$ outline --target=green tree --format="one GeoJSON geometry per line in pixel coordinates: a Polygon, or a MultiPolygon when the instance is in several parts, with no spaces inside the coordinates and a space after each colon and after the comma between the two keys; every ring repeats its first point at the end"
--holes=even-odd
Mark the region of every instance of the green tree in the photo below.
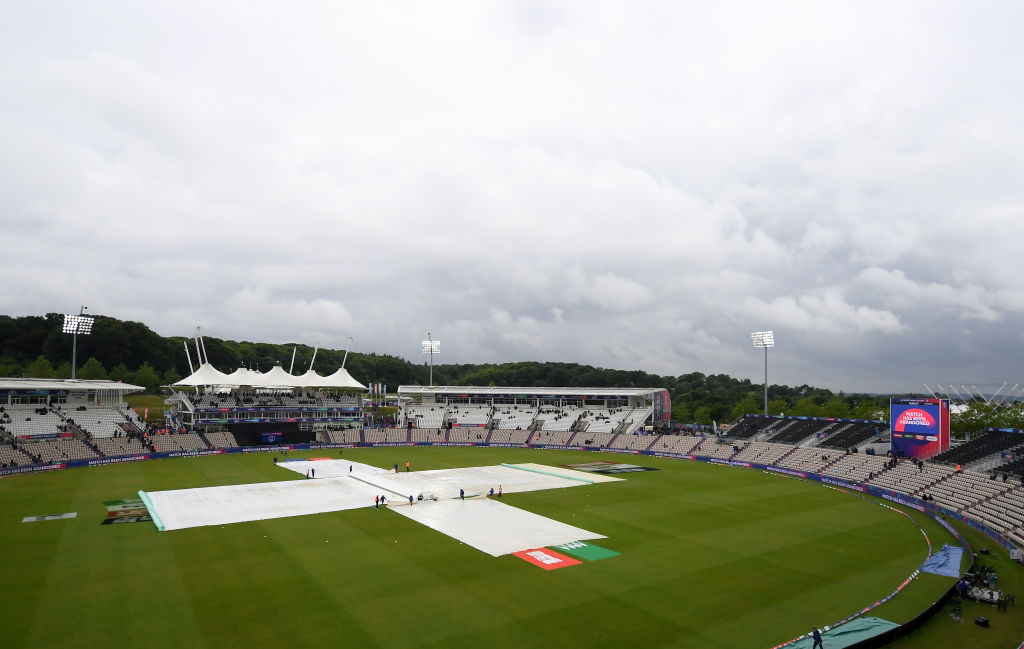
{"type": "Polygon", "coordinates": [[[49,361],[44,356],[40,355],[35,360],[25,367],[24,373],[31,378],[54,378],[54,371],[52,366],[49,361]]]}
{"type": "MultiPolygon", "coordinates": [[[[70,379],[72,375],[71,363],[68,361],[63,361],[53,370],[53,378],[60,379],[70,379]]],[[[77,378],[81,378],[79,375],[77,378]]]]}
{"type": "Polygon", "coordinates": [[[710,409],[705,406],[699,406],[694,412],[694,422],[696,423],[709,425],[712,424],[712,418],[710,409]]]}
{"type": "Polygon", "coordinates": [[[160,381],[160,377],[148,362],[142,364],[133,375],[132,382],[137,385],[142,386],[146,389],[146,392],[155,392],[160,381]]]}
{"type": "Polygon", "coordinates": [[[109,373],[109,379],[113,381],[130,382],[133,380],[134,376],[133,374],[124,363],[119,363],[111,369],[109,373]]]}
{"type": "Polygon", "coordinates": [[[90,357],[82,367],[77,372],[77,377],[82,379],[95,380],[103,380],[108,378],[107,371],[99,361],[94,357],[90,357]]]}
{"type": "Polygon", "coordinates": [[[672,403],[671,417],[673,421],[687,424],[692,423],[690,410],[686,402],[678,399],[672,403]]]}

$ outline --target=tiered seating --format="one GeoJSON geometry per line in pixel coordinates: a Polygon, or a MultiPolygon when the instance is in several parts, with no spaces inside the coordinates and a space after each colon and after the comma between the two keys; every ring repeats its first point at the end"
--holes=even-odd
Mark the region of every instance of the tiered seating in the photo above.
{"type": "Polygon", "coordinates": [[[478,429],[470,428],[452,428],[448,433],[448,441],[451,442],[462,443],[476,441],[476,437],[478,429]]]}
{"type": "Polygon", "coordinates": [[[1010,449],[1022,443],[1022,435],[1017,433],[998,431],[990,431],[965,443],[938,454],[930,458],[931,462],[953,465],[958,464],[965,466],[969,464],[1010,449]]]}
{"type": "Polygon", "coordinates": [[[658,439],[650,450],[653,452],[674,453],[684,455],[693,453],[694,449],[704,441],[702,437],[679,435],[665,435],[658,439]]]}
{"type": "Polygon", "coordinates": [[[134,410],[126,406],[118,410],[129,424],[134,428],[135,432],[142,432],[146,430],[146,423],[134,410]]]}
{"type": "Polygon", "coordinates": [[[816,448],[796,448],[792,453],[777,461],[775,465],[799,471],[817,473],[826,465],[843,455],[835,451],[816,448]]]}
{"type": "Polygon", "coordinates": [[[490,418],[491,408],[489,405],[476,405],[459,404],[450,406],[448,412],[448,418],[458,425],[467,426],[482,426],[487,424],[490,418]]]}
{"type": "Polygon", "coordinates": [[[583,412],[583,421],[587,422],[586,429],[587,434],[605,432],[611,432],[615,430],[634,415],[634,411],[627,408],[615,408],[610,410],[601,408],[603,409],[588,409],[583,412]]]}
{"type": "Polygon", "coordinates": [[[768,419],[745,416],[736,424],[728,429],[728,437],[735,439],[742,440],[748,439],[761,433],[768,429],[772,429],[781,426],[781,420],[777,419],[768,419]]]}
{"type": "Polygon", "coordinates": [[[130,437],[113,437],[109,438],[100,438],[92,440],[94,444],[104,456],[110,457],[128,455],[135,455],[144,454],[146,450],[138,438],[130,437]]]}
{"type": "Polygon", "coordinates": [[[490,443],[495,444],[524,444],[530,435],[530,431],[526,430],[495,430],[491,432],[490,443]]]}
{"type": "Polygon", "coordinates": [[[1005,473],[1011,475],[1021,476],[1024,475],[1024,450],[1024,446],[1016,446],[1011,449],[1016,454],[1016,459],[996,467],[993,471],[999,474],[1005,473]]]}
{"type": "Polygon", "coordinates": [[[65,431],[64,419],[58,413],[41,406],[7,406],[6,409],[10,419],[4,424],[6,431],[15,436],[54,435],[65,431]],[[39,412],[45,409],[45,413],[39,412]]]}
{"type": "MultiPolygon", "coordinates": [[[[565,445],[574,433],[566,431],[560,431],[538,430],[530,441],[531,444],[546,445],[565,445]]],[[[583,437],[590,438],[589,435],[584,434],[583,437]]]]}
{"type": "Polygon", "coordinates": [[[377,444],[380,443],[399,443],[406,442],[408,438],[407,429],[385,428],[377,428],[373,429],[368,429],[364,431],[364,435],[365,441],[377,444]]]}
{"type": "Polygon", "coordinates": [[[1019,490],[1015,489],[970,507],[966,510],[964,514],[989,526],[1004,534],[1015,528],[1024,525],[1024,502],[1018,499],[1019,490]]]}
{"type": "Polygon", "coordinates": [[[208,442],[215,448],[235,448],[239,446],[236,439],[232,433],[228,431],[219,431],[215,432],[208,432],[204,434],[208,442]]]}
{"type": "Polygon", "coordinates": [[[94,438],[113,437],[117,434],[122,434],[131,429],[123,411],[117,408],[90,406],[82,410],[73,410],[65,413],[79,428],[88,433],[94,438]]]}
{"type": "Polygon", "coordinates": [[[413,421],[416,428],[435,429],[442,428],[445,418],[445,407],[442,405],[432,405],[410,404],[407,409],[407,417],[413,421]]]}
{"type": "Polygon", "coordinates": [[[601,433],[594,433],[587,431],[578,434],[573,443],[591,447],[607,447],[615,437],[615,435],[607,432],[601,433]]]}
{"type": "Polygon", "coordinates": [[[331,443],[348,444],[354,444],[362,441],[362,430],[357,428],[355,429],[329,430],[325,430],[325,434],[327,441],[331,443]]]}
{"type": "Polygon", "coordinates": [[[81,441],[74,438],[65,438],[61,439],[49,439],[23,443],[22,450],[32,456],[39,457],[42,463],[56,462],[61,463],[72,460],[87,459],[94,459],[98,457],[96,453],[81,441]]]}
{"type": "Polygon", "coordinates": [[[412,429],[411,434],[411,441],[416,442],[443,442],[445,439],[444,430],[440,429],[412,429]]]}
{"type": "Polygon", "coordinates": [[[625,419],[625,426],[621,432],[628,435],[633,433],[643,426],[644,424],[653,413],[653,407],[649,407],[632,410],[625,419]]]}
{"type": "Polygon", "coordinates": [[[158,435],[150,437],[156,452],[172,452],[185,451],[206,450],[209,448],[200,436],[196,433],[178,433],[180,434],[158,435]]]}
{"type": "Polygon", "coordinates": [[[317,399],[318,405],[322,407],[335,408],[357,408],[361,407],[361,397],[353,395],[332,395],[328,394],[317,399]]]}
{"type": "Polygon", "coordinates": [[[569,431],[581,416],[587,417],[589,412],[577,406],[569,404],[561,408],[549,407],[544,407],[540,408],[536,419],[543,422],[542,430],[549,431],[569,431]]]}
{"type": "Polygon", "coordinates": [[[777,431],[770,437],[770,441],[778,443],[783,443],[797,445],[802,441],[821,432],[826,431],[836,424],[833,422],[824,422],[816,420],[808,420],[794,419],[782,426],[778,426],[773,430],[777,431]]]}
{"type": "Polygon", "coordinates": [[[753,442],[744,447],[740,451],[732,460],[737,461],[764,464],[773,464],[779,459],[795,447],[787,444],[780,444],[769,442],[753,442]]]}
{"type": "Polygon", "coordinates": [[[924,493],[934,499],[936,503],[954,511],[962,511],[966,508],[998,495],[1014,487],[999,480],[993,480],[984,475],[971,471],[963,471],[961,474],[953,473],[944,480],[926,489],[924,493]]]}
{"type": "Polygon", "coordinates": [[[721,442],[716,445],[710,445],[706,442],[702,447],[700,454],[701,456],[723,459],[728,459],[736,453],[734,449],[735,443],[730,441],[721,442]]]}
{"type": "Polygon", "coordinates": [[[497,428],[504,430],[525,430],[529,428],[537,414],[537,409],[517,406],[499,406],[493,418],[497,423],[497,428]]]}
{"type": "Polygon", "coordinates": [[[928,464],[921,470],[916,463],[908,461],[901,461],[897,466],[882,473],[869,480],[870,484],[912,495],[954,472],[953,468],[928,464]]]}
{"type": "Polygon", "coordinates": [[[16,466],[27,466],[33,464],[33,459],[15,447],[6,444],[0,447],[0,466],[6,468],[16,466]]]}
{"type": "Polygon", "coordinates": [[[645,435],[629,434],[623,433],[614,438],[611,443],[611,448],[615,448],[642,451],[647,449],[655,440],[655,435],[645,435]]]}
{"type": "Polygon", "coordinates": [[[826,453],[830,463],[837,457],[841,458],[838,462],[827,467],[824,472],[829,476],[836,477],[855,482],[862,482],[867,481],[870,475],[879,473],[883,471],[888,457],[858,453],[847,454],[834,450],[824,450],[819,448],[814,450],[818,451],[819,458],[822,453],[826,453]]]}
{"type": "Polygon", "coordinates": [[[823,447],[841,449],[854,448],[870,440],[878,435],[880,428],[880,424],[872,424],[861,422],[843,422],[846,424],[839,428],[837,432],[826,439],[820,445],[823,447]]]}

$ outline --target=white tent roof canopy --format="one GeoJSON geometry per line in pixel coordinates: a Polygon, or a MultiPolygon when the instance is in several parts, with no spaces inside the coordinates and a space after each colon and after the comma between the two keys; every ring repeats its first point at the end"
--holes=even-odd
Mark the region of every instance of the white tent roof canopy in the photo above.
{"type": "Polygon", "coordinates": [[[279,365],[264,374],[243,368],[239,368],[229,375],[222,373],[208,363],[204,363],[190,376],[174,384],[176,386],[228,386],[285,389],[310,387],[327,388],[342,388],[366,390],[366,386],[353,379],[346,369],[341,368],[325,378],[311,369],[301,376],[291,375],[279,365]]]}

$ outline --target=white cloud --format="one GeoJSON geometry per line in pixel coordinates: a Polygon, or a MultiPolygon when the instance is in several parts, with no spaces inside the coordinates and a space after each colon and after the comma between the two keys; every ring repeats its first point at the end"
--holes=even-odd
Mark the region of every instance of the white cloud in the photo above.
{"type": "Polygon", "coordinates": [[[187,2],[170,5],[69,5],[57,16],[40,4],[0,7],[0,216],[4,241],[0,270],[11,289],[0,294],[0,311],[13,314],[65,311],[83,303],[107,314],[144,321],[165,334],[187,334],[197,324],[227,338],[343,342],[353,334],[359,349],[418,357],[418,340],[427,329],[446,339],[445,361],[562,360],[679,374],[694,370],[757,377],[760,366],[746,336],[752,328],[776,328],[787,343],[775,350],[780,382],[873,390],[910,388],[951,358],[978,376],[1004,371],[998,347],[1020,335],[1014,327],[1024,303],[1017,277],[1024,226],[1024,133],[1019,118],[1024,88],[1010,82],[1024,53],[1017,31],[1024,9],[1008,2],[981,12],[954,2],[784,5],[579,2],[325,4],[290,7],[187,2]],[[956,327],[956,347],[940,358],[930,353],[956,327]],[[894,346],[923,364],[891,367],[894,346]]]}

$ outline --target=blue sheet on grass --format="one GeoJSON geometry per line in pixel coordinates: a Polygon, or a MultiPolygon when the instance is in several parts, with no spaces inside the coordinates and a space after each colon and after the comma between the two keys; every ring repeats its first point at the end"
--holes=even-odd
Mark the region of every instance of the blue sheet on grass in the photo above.
{"type": "MultiPolygon", "coordinates": [[[[823,645],[829,649],[841,649],[878,635],[898,626],[896,623],[876,617],[861,617],[828,631],[822,631],[823,645]]],[[[812,638],[808,635],[791,644],[786,645],[786,649],[810,649],[813,644],[812,638]]]]}
{"type": "Polygon", "coordinates": [[[932,555],[920,568],[921,571],[944,576],[955,577],[959,577],[960,573],[959,570],[963,552],[963,547],[945,544],[942,549],[932,555]]]}

